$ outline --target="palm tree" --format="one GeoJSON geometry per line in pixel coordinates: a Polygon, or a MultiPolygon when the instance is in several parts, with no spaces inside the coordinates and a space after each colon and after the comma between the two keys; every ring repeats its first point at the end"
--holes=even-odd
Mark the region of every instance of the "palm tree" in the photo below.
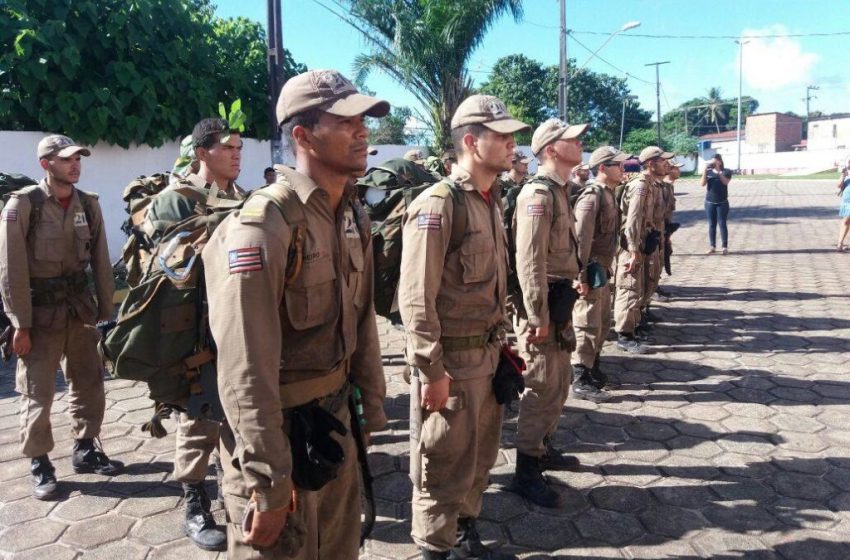
{"type": "Polygon", "coordinates": [[[728,110],[724,107],[729,103],[722,98],[721,89],[717,87],[713,87],[708,90],[708,95],[702,99],[705,109],[705,116],[710,123],[714,124],[718,133],[720,132],[720,127],[721,121],[725,124],[728,119],[728,110]]]}
{"type": "Polygon", "coordinates": [[[471,93],[472,83],[467,67],[472,54],[480,44],[490,27],[504,14],[510,12],[516,21],[523,15],[521,0],[335,0],[333,1],[348,14],[337,14],[361,32],[372,52],[359,55],[354,62],[355,80],[362,80],[373,70],[384,71],[415,96],[426,112],[424,119],[433,132],[435,146],[439,151],[450,146],[450,120],[459,103],[471,93]]]}

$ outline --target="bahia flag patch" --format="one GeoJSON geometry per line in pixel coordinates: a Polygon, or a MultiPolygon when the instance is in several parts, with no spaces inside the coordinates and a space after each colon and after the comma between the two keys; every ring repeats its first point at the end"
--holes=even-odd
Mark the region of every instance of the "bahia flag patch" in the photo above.
{"type": "Polygon", "coordinates": [[[5,208],[2,213],[2,220],[9,222],[16,222],[18,217],[18,210],[15,208],[5,208]]]}
{"type": "Polygon", "coordinates": [[[262,251],[260,247],[250,247],[231,250],[228,252],[229,270],[230,274],[240,273],[252,271],[258,271],[263,269],[262,251]]]}
{"type": "Polygon", "coordinates": [[[441,213],[422,213],[417,216],[417,228],[420,230],[441,230],[442,218],[441,213]]]}

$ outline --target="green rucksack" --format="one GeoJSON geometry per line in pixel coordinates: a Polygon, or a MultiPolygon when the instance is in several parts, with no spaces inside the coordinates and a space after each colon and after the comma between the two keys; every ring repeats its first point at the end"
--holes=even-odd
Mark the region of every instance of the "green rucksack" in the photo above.
{"type": "MultiPolygon", "coordinates": [[[[376,313],[396,324],[400,323],[396,298],[400,272],[402,237],[402,218],[407,208],[414,199],[439,179],[414,162],[400,158],[386,161],[379,166],[369,169],[365,175],[357,181],[358,195],[372,223],[371,231],[374,259],[374,302],[376,313]]],[[[452,189],[453,194],[458,189],[452,189]]]]}
{"type": "MultiPolygon", "coordinates": [[[[193,417],[223,420],[223,412],[218,397],[215,372],[215,347],[209,332],[201,251],[218,225],[229,215],[243,206],[246,201],[225,200],[212,196],[206,201],[196,205],[194,214],[167,228],[160,242],[152,248],[149,267],[121,304],[115,325],[98,345],[107,369],[113,377],[147,382],[151,399],[157,403],[155,416],[143,428],[159,438],[166,434],[160,421],[171,406],[185,410],[193,417]]],[[[251,194],[268,198],[276,206],[292,229],[292,239],[286,281],[291,282],[300,272],[306,235],[306,220],[303,208],[293,188],[278,184],[274,184],[251,194]]]]}
{"type": "Polygon", "coordinates": [[[124,279],[129,286],[137,286],[150,263],[151,253],[154,245],[150,237],[152,232],[145,228],[147,212],[155,197],[170,184],[170,173],[157,173],[149,176],[141,176],[135,179],[125,187],[122,196],[128,218],[121,226],[122,231],[127,235],[127,240],[122,249],[122,260],[125,268],[124,279]]]}

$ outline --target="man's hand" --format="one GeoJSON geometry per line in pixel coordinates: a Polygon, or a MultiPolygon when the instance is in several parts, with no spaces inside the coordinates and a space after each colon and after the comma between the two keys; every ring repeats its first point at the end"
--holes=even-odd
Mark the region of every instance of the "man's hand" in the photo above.
{"type": "Polygon", "coordinates": [[[444,407],[449,397],[450,383],[450,378],[445,374],[440,380],[429,383],[423,383],[420,390],[421,400],[421,406],[426,410],[430,412],[434,412],[438,411],[444,407]]]}
{"type": "Polygon", "coordinates": [[[262,548],[269,548],[274,545],[285,525],[288,507],[262,512],[258,511],[254,512],[250,531],[244,535],[244,542],[255,547],[262,548]]]}
{"type": "Polygon", "coordinates": [[[16,329],[14,334],[12,343],[14,352],[20,357],[24,357],[30,353],[32,346],[30,335],[30,329],[16,329]]]}
{"type": "Polygon", "coordinates": [[[549,335],[549,325],[548,324],[538,327],[529,327],[528,341],[533,344],[540,344],[546,341],[549,335]]]}
{"type": "Polygon", "coordinates": [[[577,280],[574,286],[578,293],[582,297],[586,297],[590,291],[590,287],[588,283],[581,282],[577,280]]]}
{"type": "Polygon", "coordinates": [[[640,260],[639,255],[633,251],[631,259],[627,263],[625,267],[625,273],[635,275],[640,267],[640,260]]]}

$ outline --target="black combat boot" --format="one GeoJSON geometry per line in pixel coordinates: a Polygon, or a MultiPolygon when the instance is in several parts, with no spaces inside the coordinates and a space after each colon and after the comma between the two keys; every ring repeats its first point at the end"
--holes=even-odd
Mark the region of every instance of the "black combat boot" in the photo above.
{"type": "Polygon", "coordinates": [[[515,475],[512,482],[512,489],[538,506],[549,508],[558,508],[561,504],[561,499],[557,492],[551,488],[540,470],[539,458],[517,452],[517,461],[515,475]]]}
{"type": "Polygon", "coordinates": [[[610,397],[608,393],[598,388],[593,384],[593,380],[589,369],[581,364],[573,365],[574,373],[574,380],[572,386],[573,395],[577,398],[594,402],[606,402],[610,397]]]}
{"type": "Polygon", "coordinates": [[[476,518],[468,517],[459,517],[458,522],[457,540],[455,546],[451,551],[448,557],[449,560],[469,560],[473,559],[488,560],[516,560],[516,556],[511,554],[502,553],[488,547],[482,543],[476,525],[476,518]]]}
{"type": "Polygon", "coordinates": [[[632,333],[618,333],[617,338],[617,348],[625,352],[635,354],[647,354],[647,348],[638,341],[632,333]]]}
{"type": "Polygon", "coordinates": [[[55,476],[55,469],[46,454],[31,460],[32,485],[32,496],[37,499],[47,501],[56,499],[57,495],[57,480],[55,476]]]}
{"type": "Polygon", "coordinates": [[[122,462],[110,460],[101,448],[99,444],[96,445],[94,439],[79,439],[74,441],[72,460],[72,465],[74,472],[78,474],[89,473],[93,473],[105,476],[115,476],[121,474],[125,468],[122,462]]]}
{"type": "Polygon", "coordinates": [[[550,470],[558,471],[575,469],[580,466],[580,462],[576,457],[565,454],[553,444],[553,438],[550,434],[543,438],[543,444],[545,449],[544,453],[539,460],[539,465],[543,471],[550,470]]]}
{"type": "Polygon", "coordinates": [[[608,377],[605,373],[601,371],[600,366],[600,356],[598,353],[595,358],[593,366],[590,373],[591,377],[592,383],[595,387],[599,389],[603,389],[608,383],[608,377]]]}
{"type": "Polygon", "coordinates": [[[423,560],[449,560],[449,552],[445,552],[435,551],[424,548],[420,548],[421,558],[423,560]]]}
{"type": "Polygon", "coordinates": [[[226,550],[227,546],[226,534],[218,528],[210,510],[211,504],[203,482],[194,484],[182,483],[185,503],[185,511],[184,532],[197,547],[208,551],[221,551],[226,550]]]}

